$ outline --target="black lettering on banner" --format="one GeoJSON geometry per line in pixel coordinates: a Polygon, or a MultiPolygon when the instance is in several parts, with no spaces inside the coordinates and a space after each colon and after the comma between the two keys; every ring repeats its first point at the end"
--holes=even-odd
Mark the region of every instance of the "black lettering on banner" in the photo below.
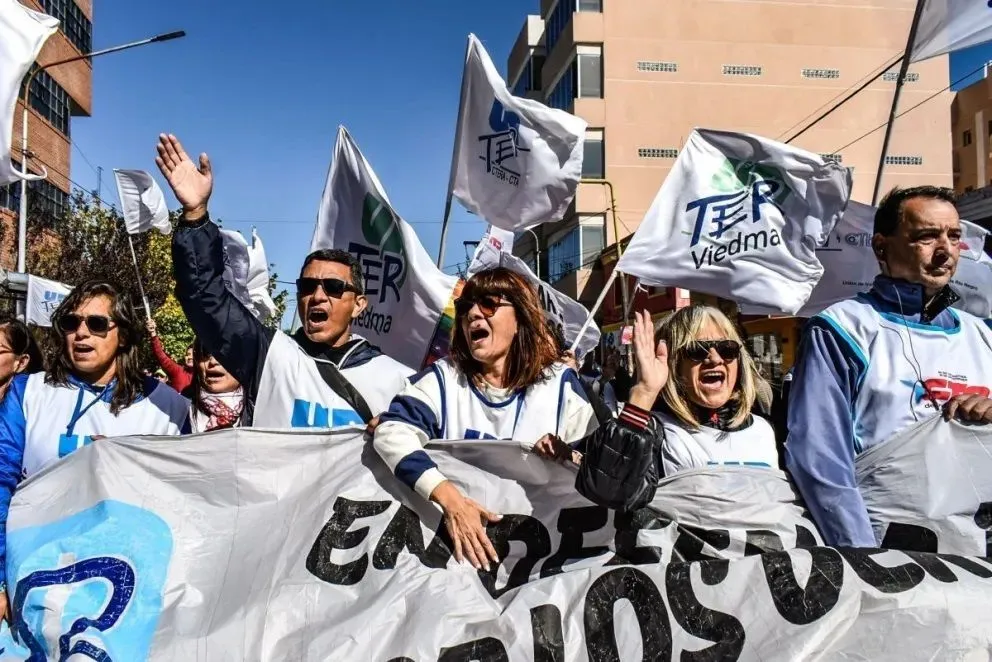
{"type": "Polygon", "coordinates": [[[672,632],[664,602],[658,588],[648,575],[630,565],[611,570],[600,576],[593,582],[586,594],[584,609],[584,626],[587,656],[590,662],[620,662],[620,657],[616,638],[615,605],[619,600],[627,599],[634,610],[642,641],[642,660],[670,660],[672,656],[672,632]]]}
{"type": "Polygon", "coordinates": [[[508,662],[509,658],[502,642],[494,637],[488,637],[447,648],[442,648],[437,662],[508,662]]]}
{"type": "Polygon", "coordinates": [[[354,561],[340,565],[331,562],[331,554],[334,549],[351,549],[359,545],[368,535],[369,527],[362,527],[353,531],[348,531],[349,527],[358,519],[376,516],[386,511],[391,504],[391,501],[355,501],[339,496],[333,504],[333,514],[318,535],[306,559],[306,567],[309,572],[322,581],[339,585],[354,585],[362,579],[368,567],[368,555],[364,554],[354,561]]]}
{"type": "Polygon", "coordinates": [[[986,531],[986,546],[985,557],[992,557],[992,502],[986,502],[980,504],[974,516],[974,522],[979,528],[986,531]]]}
{"type": "Polygon", "coordinates": [[[391,658],[391,659],[386,662],[417,662],[411,658],[407,657],[403,657],[391,658]]]}
{"type": "Polygon", "coordinates": [[[583,533],[596,531],[606,526],[608,517],[608,509],[604,507],[594,506],[574,508],[565,508],[560,511],[557,524],[558,531],[562,534],[558,550],[543,565],[541,574],[542,578],[562,573],[562,567],[568,560],[594,557],[607,552],[609,547],[601,546],[583,548],[583,533]]]}
{"type": "Polygon", "coordinates": [[[749,556],[772,552],[784,551],[784,547],[780,538],[776,533],[766,530],[748,530],[746,533],[746,541],[744,555],[749,556]]]}
{"type": "Polygon", "coordinates": [[[442,521],[429,545],[425,548],[420,519],[412,509],[401,505],[381,536],[372,557],[373,567],[379,570],[391,570],[395,568],[399,554],[404,549],[408,549],[426,568],[445,568],[452,554],[452,546],[447,529],[442,521]]]}
{"type": "Polygon", "coordinates": [[[945,565],[936,554],[925,553],[909,551],[903,551],[908,557],[914,561],[928,574],[935,579],[943,583],[952,583],[957,581],[957,577],[952,570],[945,565]]]}
{"type": "Polygon", "coordinates": [[[844,565],[840,555],[834,548],[816,547],[808,550],[812,560],[811,570],[805,588],[799,586],[790,554],[784,551],[761,555],[762,568],[776,609],[785,620],[797,625],[806,625],[823,617],[837,604],[843,584],[844,565]]]}
{"type": "MultiPolygon", "coordinates": [[[[700,603],[692,587],[691,576],[692,563],[670,563],[666,569],[666,589],[673,618],[688,633],[701,639],[716,642],[713,646],[696,651],[682,650],[681,662],[697,662],[738,659],[745,643],[745,631],[740,621],[731,615],[707,608],[700,603]]],[[[717,577],[725,578],[729,572],[729,560],[709,560],[699,564],[700,570],[709,565],[717,568],[704,573],[711,580],[717,577]]],[[[720,582],[705,582],[710,586],[720,582]]]]}
{"type": "Polygon", "coordinates": [[[703,554],[704,546],[708,545],[718,551],[728,549],[730,542],[729,530],[715,529],[711,530],[692,527],[685,525],[678,525],[679,534],[674,547],[672,560],[688,562],[708,560],[713,559],[713,555],[703,554]]]}
{"type": "Polygon", "coordinates": [[[912,551],[934,553],[938,552],[938,537],[935,532],[925,527],[913,524],[898,522],[892,522],[887,525],[885,534],[880,546],[884,549],[893,549],[906,552],[912,551]]]}
{"type": "Polygon", "coordinates": [[[875,549],[868,549],[842,548],[837,550],[852,567],[857,575],[864,581],[884,593],[899,593],[912,589],[922,582],[925,577],[925,573],[921,567],[911,562],[892,567],[882,566],[873,561],[872,557],[887,552],[887,550],[875,549]]]}
{"type": "Polygon", "coordinates": [[[795,547],[801,549],[806,549],[818,546],[817,539],[811,530],[797,523],[795,526],[796,530],[796,543],[795,547]]]}
{"type": "Polygon", "coordinates": [[[549,533],[540,520],[526,515],[506,514],[497,522],[487,525],[487,532],[493,547],[500,559],[506,559],[510,551],[510,541],[520,541],[526,545],[526,554],[519,559],[509,572],[507,582],[504,588],[497,590],[495,584],[499,564],[491,565],[490,571],[478,571],[480,581],[492,597],[498,597],[507,591],[522,585],[529,580],[531,573],[537,562],[551,553],[551,545],[549,533]]]}
{"type": "Polygon", "coordinates": [[[642,508],[632,511],[616,511],[614,515],[614,524],[616,531],[614,538],[615,554],[605,565],[610,566],[624,564],[648,564],[657,563],[662,560],[662,552],[660,547],[650,546],[640,548],[637,544],[637,538],[640,530],[659,530],[671,525],[671,521],[660,518],[652,511],[646,508],[642,508]]]}
{"type": "Polygon", "coordinates": [[[564,641],[561,614],[557,606],[550,604],[546,604],[535,607],[530,610],[531,626],[534,645],[534,662],[565,662],[564,641]]]}
{"type": "Polygon", "coordinates": [[[951,554],[940,554],[938,557],[945,561],[953,564],[980,578],[985,579],[992,578],[992,571],[985,565],[974,559],[951,554]]]}

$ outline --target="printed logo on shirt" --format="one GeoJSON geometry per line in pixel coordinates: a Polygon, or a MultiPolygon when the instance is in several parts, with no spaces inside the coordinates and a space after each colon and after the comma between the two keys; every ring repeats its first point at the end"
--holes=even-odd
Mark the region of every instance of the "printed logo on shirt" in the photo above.
{"type": "Polygon", "coordinates": [[[32,660],[61,659],[125,660],[146,660],[162,609],[162,595],[173,546],[171,530],[155,513],[110,499],[61,520],[46,525],[9,531],[7,541],[13,637],[5,633],[0,642],[6,654],[32,660]]]}
{"type": "Polygon", "coordinates": [[[992,392],[987,386],[969,384],[967,376],[948,373],[939,370],[938,377],[929,378],[920,383],[903,380],[903,384],[914,388],[914,402],[919,403],[925,399],[934,400],[940,405],[959,395],[977,395],[983,397],[989,397],[992,392]]]}
{"type": "Polygon", "coordinates": [[[93,440],[92,436],[68,435],[62,434],[59,439],[58,458],[63,458],[82,447],[91,444],[93,440]]]}
{"type": "Polygon", "coordinates": [[[331,409],[320,404],[300,399],[295,399],[291,419],[291,428],[329,428],[350,425],[360,425],[364,423],[361,418],[353,409],[331,409]]]}

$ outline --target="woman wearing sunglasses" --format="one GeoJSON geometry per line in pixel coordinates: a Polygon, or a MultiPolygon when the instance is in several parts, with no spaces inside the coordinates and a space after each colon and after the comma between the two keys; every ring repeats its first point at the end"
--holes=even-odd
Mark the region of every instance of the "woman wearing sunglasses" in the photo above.
{"type": "Polygon", "coordinates": [[[545,318],[536,291],[525,278],[503,267],[478,273],[467,281],[456,304],[450,354],[410,380],[410,384],[393,400],[375,432],[374,447],[397,477],[423,497],[440,505],[458,562],[466,558],[478,569],[499,560],[485,532],[485,524],[500,518],[466,496],[445,477],[422,448],[431,439],[513,439],[548,457],[556,446],[583,438],[598,422],[575,372],[559,362],[560,350],[545,318]],[[552,435],[556,444],[546,443],[552,435]]]}
{"type": "Polygon", "coordinates": [[[244,392],[239,382],[214,357],[207,353],[199,342],[194,342],[193,347],[193,361],[194,369],[192,382],[184,394],[190,398],[190,414],[191,432],[196,433],[231,428],[241,426],[244,412],[244,392]]]}
{"type": "Polygon", "coordinates": [[[595,502],[626,510],[649,502],[659,479],[682,470],[713,465],[779,466],[774,431],[768,422],[752,413],[756,395],[757,369],[731,321],[720,310],[707,306],[691,306],[675,312],[654,335],[648,312],[639,313],[635,319],[633,347],[638,379],[617,420],[602,427],[582,443],[585,453],[577,482],[578,490],[595,502]]]}

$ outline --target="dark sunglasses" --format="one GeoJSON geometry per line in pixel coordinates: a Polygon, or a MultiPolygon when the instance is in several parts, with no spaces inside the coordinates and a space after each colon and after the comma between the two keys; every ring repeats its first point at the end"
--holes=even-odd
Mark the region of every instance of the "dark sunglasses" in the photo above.
{"type": "Polygon", "coordinates": [[[82,316],[70,313],[62,316],[58,321],[58,327],[64,333],[71,333],[77,331],[84,322],[89,331],[94,334],[100,335],[105,334],[117,325],[109,317],[100,315],[92,315],[82,316]]]}
{"type": "Polygon", "coordinates": [[[346,292],[358,292],[356,287],[340,279],[334,278],[299,278],[296,282],[298,295],[305,296],[313,294],[317,291],[318,286],[322,288],[326,296],[336,298],[340,297],[346,292]]]}
{"type": "Polygon", "coordinates": [[[706,360],[709,355],[711,349],[715,349],[720,357],[725,361],[732,361],[739,358],[741,351],[741,345],[737,342],[733,340],[711,340],[709,341],[696,341],[689,344],[685,349],[685,355],[689,360],[700,363],[706,360]]]}
{"type": "Polygon", "coordinates": [[[489,318],[493,317],[499,308],[512,306],[512,303],[501,301],[499,297],[488,295],[481,296],[469,298],[461,297],[454,302],[455,304],[456,315],[461,316],[468,314],[472,307],[477,305],[480,311],[484,317],[489,318]]]}

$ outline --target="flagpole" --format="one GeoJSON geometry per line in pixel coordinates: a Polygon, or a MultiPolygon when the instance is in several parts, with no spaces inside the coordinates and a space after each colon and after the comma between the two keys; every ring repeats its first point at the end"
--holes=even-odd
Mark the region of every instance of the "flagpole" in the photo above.
{"type": "Polygon", "coordinates": [[[907,41],[907,45],[901,63],[882,145],[873,192],[871,205],[876,206],[879,196],[885,163],[902,88],[912,59],[916,36],[923,10],[927,0],[917,0],[916,6],[907,41]]]}
{"type": "Polygon", "coordinates": [[[149,302],[145,293],[136,257],[136,253],[134,248],[132,236],[128,234],[128,240],[132,257],[136,272],[139,289],[145,310],[147,319],[152,319],[149,302]]]}
{"type": "Polygon", "coordinates": [[[609,278],[603,287],[598,298],[591,309],[585,321],[576,336],[570,350],[574,353],[581,338],[592,323],[595,316],[601,307],[615,280],[620,272],[615,267],[609,278]]]}
{"type": "Polygon", "coordinates": [[[467,95],[467,65],[471,50],[472,40],[470,36],[466,48],[463,66],[463,74],[460,92],[460,99],[453,147],[448,189],[442,222],[439,250],[437,260],[437,267],[441,270],[445,252],[450,213],[452,204],[454,183],[457,170],[457,161],[459,153],[465,103],[467,95]]]}

